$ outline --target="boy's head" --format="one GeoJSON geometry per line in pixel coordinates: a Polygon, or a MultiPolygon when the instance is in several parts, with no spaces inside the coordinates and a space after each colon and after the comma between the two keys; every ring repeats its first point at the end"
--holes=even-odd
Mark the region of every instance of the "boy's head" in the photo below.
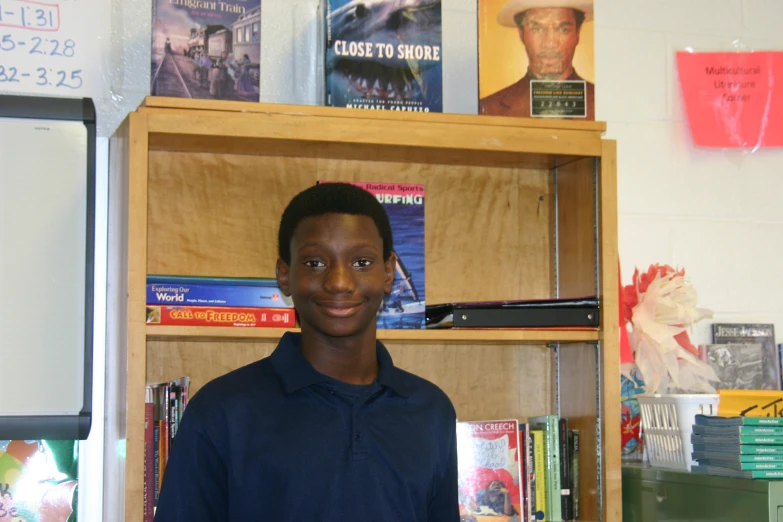
{"type": "Polygon", "coordinates": [[[279,257],[276,270],[278,283],[282,292],[293,299],[303,333],[339,337],[348,337],[375,332],[376,316],[386,294],[390,293],[394,275],[395,260],[392,255],[392,232],[386,212],[374,196],[359,187],[343,183],[314,185],[295,196],[283,213],[278,236],[279,257]]]}
{"type": "Polygon", "coordinates": [[[369,217],[374,221],[383,242],[383,258],[385,262],[390,258],[393,247],[392,232],[388,217],[382,206],[372,194],[359,187],[345,183],[321,183],[308,188],[296,195],[289,203],[282,215],[278,235],[278,255],[289,266],[291,262],[291,252],[290,247],[296,228],[303,219],[313,216],[333,213],[342,214],[361,215],[369,217]]]}

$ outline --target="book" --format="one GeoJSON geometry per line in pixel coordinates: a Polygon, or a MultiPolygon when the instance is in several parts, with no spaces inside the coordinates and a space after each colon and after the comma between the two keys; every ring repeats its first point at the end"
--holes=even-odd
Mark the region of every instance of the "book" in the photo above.
{"type": "Polygon", "coordinates": [[[725,453],[718,451],[693,451],[691,457],[695,460],[717,460],[741,463],[767,462],[778,463],[783,463],[783,452],[779,454],[747,454],[725,453]]]}
{"type": "Polygon", "coordinates": [[[359,3],[346,0],[325,0],[326,34],[324,71],[325,75],[325,102],[327,106],[363,109],[417,112],[443,112],[441,1],[437,0],[408,0],[404,3],[393,0],[379,0],[369,3],[359,3]]]}
{"type": "Polygon", "coordinates": [[[780,361],[775,341],[774,324],[744,323],[714,323],[712,326],[713,344],[739,344],[758,343],[762,344],[761,353],[761,367],[754,365],[749,365],[747,370],[740,367],[741,359],[734,362],[738,374],[742,377],[743,381],[752,381],[752,387],[739,389],[758,389],[781,390],[780,361]]]}
{"type": "Polygon", "coordinates": [[[520,520],[525,521],[532,521],[533,514],[531,489],[532,487],[531,480],[532,476],[531,471],[533,465],[531,461],[531,439],[529,431],[529,425],[525,422],[519,422],[519,446],[521,479],[521,492],[520,501],[521,511],[520,520]]]}
{"type": "Polygon", "coordinates": [[[260,0],[229,0],[220,2],[207,0],[152,0],[151,85],[151,95],[164,96],[246,101],[259,101],[260,58],[261,50],[261,11],[260,0]]]}
{"type": "Polygon", "coordinates": [[[737,478],[762,479],[783,479],[783,470],[756,470],[746,471],[707,465],[693,464],[691,471],[697,473],[737,478]]]}
{"type": "Polygon", "coordinates": [[[154,274],[148,274],[146,278],[148,284],[156,283],[163,284],[170,284],[223,286],[262,287],[278,287],[278,283],[276,278],[253,277],[229,277],[207,276],[188,276],[176,275],[154,274]]]}
{"type": "Polygon", "coordinates": [[[459,509],[462,517],[491,516],[498,522],[518,520],[523,511],[521,487],[521,465],[518,421],[515,419],[457,422],[459,509]]]}
{"type": "Polygon", "coordinates": [[[146,323],[150,325],[195,326],[250,327],[277,327],[281,328],[294,327],[296,314],[294,309],[278,308],[213,307],[153,305],[147,305],[146,310],[146,323]]]}
{"type": "MultiPolygon", "coordinates": [[[[383,207],[389,218],[393,239],[393,255],[395,262],[395,273],[391,293],[387,295],[377,315],[376,325],[378,329],[421,329],[425,327],[425,191],[424,185],[417,184],[381,182],[348,182],[373,194],[383,207]]],[[[321,180],[317,183],[330,183],[331,181],[321,180]]]]}
{"type": "Polygon", "coordinates": [[[546,471],[546,492],[547,520],[558,521],[563,520],[562,511],[562,496],[567,494],[563,489],[563,485],[561,481],[559,432],[559,420],[557,415],[546,415],[528,418],[528,422],[532,428],[541,429],[544,435],[543,439],[546,471]]]}
{"type": "Polygon", "coordinates": [[[560,299],[450,303],[430,305],[426,306],[426,328],[518,328],[573,327],[598,328],[600,315],[597,298],[581,298],[579,299],[560,299]]]}
{"type": "Polygon", "coordinates": [[[783,418],[777,417],[746,417],[736,416],[732,417],[712,416],[697,414],[694,418],[694,425],[705,426],[735,427],[744,426],[778,426],[783,428],[783,418]]]}
{"type": "Polygon", "coordinates": [[[529,429],[533,440],[534,464],[536,478],[535,507],[534,514],[535,520],[550,520],[549,515],[550,512],[547,503],[547,498],[549,494],[548,487],[548,475],[550,472],[547,468],[547,459],[545,443],[545,435],[543,429],[529,429]]]}
{"type": "Polygon", "coordinates": [[[765,426],[709,426],[694,424],[691,431],[696,434],[708,436],[737,436],[754,435],[783,436],[783,427],[765,426]]]}
{"type": "Polygon", "coordinates": [[[595,119],[593,24],[593,0],[581,0],[562,7],[562,1],[545,9],[526,9],[525,2],[511,2],[504,0],[478,0],[478,80],[479,114],[512,117],[595,119]]]}
{"type": "Polygon", "coordinates": [[[765,364],[770,357],[764,354],[764,345],[760,343],[727,343],[725,344],[713,344],[699,345],[699,356],[711,366],[719,380],[717,385],[718,389],[747,389],[751,390],[768,389],[777,389],[777,374],[766,370],[765,364]]]}
{"type": "Polygon", "coordinates": [[[719,412],[721,416],[728,417],[776,418],[783,417],[783,391],[761,390],[729,390],[719,389],[719,412]]]}
{"type": "Polygon", "coordinates": [[[291,299],[286,299],[279,287],[275,286],[242,286],[157,283],[148,283],[146,290],[146,304],[151,305],[215,306],[228,307],[272,308],[294,308],[291,299]]]}

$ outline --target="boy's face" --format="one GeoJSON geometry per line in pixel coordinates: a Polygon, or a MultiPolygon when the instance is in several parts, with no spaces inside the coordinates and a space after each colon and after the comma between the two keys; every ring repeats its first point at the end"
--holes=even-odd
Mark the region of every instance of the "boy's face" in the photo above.
{"type": "Polygon", "coordinates": [[[357,334],[375,326],[376,316],[385,294],[390,292],[394,274],[393,257],[385,264],[383,258],[383,242],[375,223],[370,217],[345,214],[324,214],[303,219],[296,228],[291,241],[291,262],[290,266],[278,258],[277,267],[278,282],[282,291],[292,297],[303,330],[313,330],[322,335],[333,337],[343,337],[357,334]]]}

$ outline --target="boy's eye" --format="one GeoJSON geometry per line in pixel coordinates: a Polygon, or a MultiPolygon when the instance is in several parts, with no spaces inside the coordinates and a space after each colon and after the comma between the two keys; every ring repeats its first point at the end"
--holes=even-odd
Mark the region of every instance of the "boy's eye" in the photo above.
{"type": "Polygon", "coordinates": [[[372,264],[372,261],[368,259],[360,259],[354,262],[354,266],[358,267],[359,268],[365,268],[372,264]]]}
{"type": "Polygon", "coordinates": [[[322,261],[318,260],[309,260],[304,262],[305,266],[309,267],[310,268],[321,268],[325,266],[325,265],[322,261]]]}

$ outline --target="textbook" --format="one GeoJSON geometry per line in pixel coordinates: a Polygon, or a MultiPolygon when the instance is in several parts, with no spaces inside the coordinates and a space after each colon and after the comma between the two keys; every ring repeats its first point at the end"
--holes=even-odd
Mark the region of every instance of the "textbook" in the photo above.
{"type": "Polygon", "coordinates": [[[270,308],[293,308],[292,302],[285,299],[278,286],[238,286],[216,285],[147,283],[146,304],[204,306],[212,306],[270,308]]]}
{"type": "Polygon", "coordinates": [[[146,323],[150,325],[203,326],[246,327],[294,327],[296,314],[294,309],[276,308],[209,307],[183,306],[147,305],[146,310],[146,323]]]}

